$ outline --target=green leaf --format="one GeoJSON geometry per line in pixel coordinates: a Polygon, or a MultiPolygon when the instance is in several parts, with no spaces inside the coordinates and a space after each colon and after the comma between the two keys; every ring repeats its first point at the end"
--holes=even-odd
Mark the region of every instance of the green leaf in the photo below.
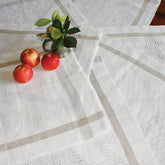
{"type": "Polygon", "coordinates": [[[65,24],[64,29],[67,31],[70,25],[71,20],[70,22],[69,20],[69,22],[65,24]]]}
{"type": "Polygon", "coordinates": [[[54,27],[53,28],[51,32],[51,38],[52,36],[53,40],[56,40],[60,38],[61,36],[62,38],[62,34],[60,30],[61,29],[58,29],[54,27]]]}
{"type": "Polygon", "coordinates": [[[58,47],[63,46],[63,38],[62,37],[52,43],[51,48],[54,53],[55,49],[56,51],[58,47]]]}
{"type": "Polygon", "coordinates": [[[44,38],[49,38],[48,34],[46,33],[40,33],[35,36],[39,37],[44,38]]]}
{"type": "Polygon", "coordinates": [[[58,15],[59,17],[59,11],[57,10],[53,12],[52,17],[52,22],[55,20],[58,15]]]}
{"type": "Polygon", "coordinates": [[[71,20],[70,22],[69,20],[69,16],[67,16],[63,26],[66,31],[67,31],[70,25],[71,20]]]}
{"type": "Polygon", "coordinates": [[[65,20],[64,25],[68,22],[69,22],[69,16],[67,16],[65,20]]]}
{"type": "Polygon", "coordinates": [[[62,25],[60,21],[57,19],[56,18],[53,22],[53,27],[57,28],[61,30],[62,29],[62,25]]]}
{"type": "Polygon", "coordinates": [[[74,28],[69,29],[67,33],[70,34],[74,34],[80,32],[80,29],[76,27],[72,27],[74,28]]]}
{"type": "Polygon", "coordinates": [[[59,20],[60,22],[60,16],[58,14],[55,19],[59,20]]]}
{"type": "Polygon", "coordinates": [[[77,41],[75,37],[73,37],[69,36],[65,38],[64,41],[64,46],[68,48],[75,47],[76,47],[77,43],[77,41]]]}
{"type": "Polygon", "coordinates": [[[51,20],[46,18],[41,18],[43,19],[39,19],[35,24],[37,26],[44,26],[50,23],[51,20]]]}
{"type": "Polygon", "coordinates": [[[65,21],[66,17],[64,16],[60,16],[60,21],[63,22],[65,21]]]}

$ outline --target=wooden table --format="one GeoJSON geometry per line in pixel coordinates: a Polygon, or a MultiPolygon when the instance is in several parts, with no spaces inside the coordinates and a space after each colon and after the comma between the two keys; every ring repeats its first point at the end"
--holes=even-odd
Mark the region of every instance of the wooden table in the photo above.
{"type": "Polygon", "coordinates": [[[157,11],[151,23],[151,25],[165,25],[165,0],[162,0],[160,6],[159,6],[157,11]]]}

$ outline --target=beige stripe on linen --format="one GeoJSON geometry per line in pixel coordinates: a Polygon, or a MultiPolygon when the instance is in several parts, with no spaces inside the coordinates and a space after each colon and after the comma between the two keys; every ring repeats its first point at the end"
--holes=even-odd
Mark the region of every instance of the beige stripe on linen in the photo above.
{"type": "Polygon", "coordinates": [[[120,125],[120,124],[114,112],[110,103],[105,95],[102,90],[97,80],[93,71],[91,71],[91,81],[98,95],[103,106],[112,125],[117,136],[118,137],[122,147],[124,151],[130,165],[139,165],[139,164],[132,149],[124,132],[120,125]]]}
{"type": "Polygon", "coordinates": [[[98,112],[94,114],[87,117],[82,118],[76,121],[71,122],[61,126],[51,129],[47,130],[37,134],[23,138],[4,144],[1,144],[0,146],[0,150],[1,152],[4,151],[13,149],[24,145],[32,143],[55,136],[62,133],[75,129],[79,127],[81,127],[88,124],[89,122],[91,123],[96,121],[104,117],[103,113],[102,112],[98,112]]]}
{"type": "MultiPolygon", "coordinates": [[[[71,80],[70,79],[63,66],[62,65],[60,66],[63,71],[63,74],[57,72],[58,77],[61,84],[66,92],[66,95],[67,93],[69,99],[74,98],[76,96],[77,99],[76,102],[70,101],[72,105],[74,108],[73,107],[74,114],[76,118],[80,118],[80,116],[86,116],[85,110],[84,110],[85,108],[83,104],[80,99],[80,97],[71,80]],[[76,110],[78,109],[79,111],[76,110]],[[67,80],[66,78],[67,76],[67,80]],[[69,82],[69,86],[68,84],[69,82]]],[[[91,138],[94,136],[92,131],[90,125],[85,129],[80,129],[82,136],[84,140],[91,138]],[[88,129],[88,134],[86,134],[86,133],[88,129]]],[[[87,120],[88,123],[91,121],[87,120]]]]}
{"type": "Polygon", "coordinates": [[[137,25],[140,20],[142,16],[145,11],[145,8],[146,10],[148,3],[151,1],[149,0],[144,0],[144,1],[138,13],[135,18],[131,24],[132,25],[137,25]]]}
{"type": "Polygon", "coordinates": [[[146,71],[152,75],[158,78],[163,81],[165,81],[165,75],[164,75],[160,73],[155,70],[154,70],[150,67],[133,58],[121,52],[120,51],[113,48],[103,43],[99,43],[99,45],[100,47],[105,49],[115,54],[128,61],[137,66],[146,71]]]}
{"type": "MultiPolygon", "coordinates": [[[[12,30],[0,29],[0,33],[15,34],[35,34],[43,32],[44,31],[37,31],[39,30],[33,31],[24,31],[20,30],[22,31],[16,30],[12,30]]],[[[99,37],[95,36],[90,36],[82,34],[84,35],[80,34],[77,34],[79,35],[75,35],[78,39],[91,40],[97,40],[95,41],[99,40],[99,37]]]]}
{"type": "Polygon", "coordinates": [[[19,64],[20,62],[20,60],[16,60],[8,62],[4,63],[0,63],[0,68],[6,67],[12,65],[19,64]]]}
{"type": "Polygon", "coordinates": [[[95,36],[91,36],[83,35],[79,34],[81,35],[77,35],[78,40],[79,39],[90,40],[97,40],[95,41],[99,40],[99,37],[95,36]]]}
{"type": "Polygon", "coordinates": [[[0,33],[14,34],[35,34],[43,32],[44,31],[26,31],[12,30],[0,29],[0,33]]]}
{"type": "Polygon", "coordinates": [[[113,37],[146,37],[161,36],[165,36],[165,32],[161,32],[155,33],[157,32],[153,33],[155,32],[151,33],[124,33],[110,34],[106,34],[106,36],[113,37]]]}
{"type": "MultiPolygon", "coordinates": [[[[42,31],[36,30],[35,32],[34,30],[28,31],[12,30],[0,29],[0,33],[15,34],[34,34],[44,32],[42,31]]],[[[99,40],[99,37],[97,36],[91,36],[93,35],[89,36],[84,34],[83,35],[81,34],[77,34],[79,35],[75,35],[78,39],[82,39],[87,40],[85,39],[90,40],[99,40]]]]}
{"type": "Polygon", "coordinates": [[[16,0],[12,2],[3,3],[5,4],[0,4],[0,8],[7,7],[14,5],[17,5],[21,3],[27,3],[25,2],[36,1],[34,0],[16,0]]]}

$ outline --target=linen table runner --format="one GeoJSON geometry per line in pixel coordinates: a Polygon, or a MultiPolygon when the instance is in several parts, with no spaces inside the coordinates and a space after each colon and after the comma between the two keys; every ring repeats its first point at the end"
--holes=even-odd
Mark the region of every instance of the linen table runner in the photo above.
{"type": "MultiPolygon", "coordinates": [[[[113,81],[121,95],[121,99],[125,99],[124,100],[136,122],[139,126],[144,136],[150,145],[153,153],[159,165],[163,165],[165,162],[164,156],[165,152],[164,140],[165,134],[164,136],[165,100],[165,65],[164,60],[165,30],[164,26],[160,27],[118,27],[106,29],[104,31],[101,40],[100,40],[96,58],[95,59],[94,66],[96,65],[95,63],[100,61],[104,64],[109,76],[113,81]]],[[[106,88],[105,84],[105,80],[101,80],[104,82],[100,83],[103,87],[104,90],[106,88]]],[[[105,91],[105,95],[112,91],[108,87],[105,91]]],[[[107,83],[111,83],[110,82],[107,77],[107,83]]],[[[92,78],[92,72],[91,75],[92,78]]]]}

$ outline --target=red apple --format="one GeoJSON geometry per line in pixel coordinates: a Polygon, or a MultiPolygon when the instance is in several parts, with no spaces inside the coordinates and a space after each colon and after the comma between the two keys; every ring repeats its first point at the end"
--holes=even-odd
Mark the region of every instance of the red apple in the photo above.
{"type": "Polygon", "coordinates": [[[46,70],[50,70],[49,71],[53,70],[57,68],[59,64],[59,57],[56,55],[52,53],[48,53],[46,54],[42,57],[41,62],[42,67],[46,70]]]}
{"type": "Polygon", "coordinates": [[[21,64],[19,65],[15,68],[13,72],[13,76],[16,81],[20,83],[25,83],[31,80],[31,79],[33,75],[33,71],[31,67],[29,65],[25,64],[21,64]]]}
{"type": "Polygon", "coordinates": [[[21,54],[21,61],[23,64],[27,64],[32,67],[34,67],[39,64],[40,60],[40,58],[39,54],[35,49],[29,48],[30,49],[25,49],[21,54]]]}

